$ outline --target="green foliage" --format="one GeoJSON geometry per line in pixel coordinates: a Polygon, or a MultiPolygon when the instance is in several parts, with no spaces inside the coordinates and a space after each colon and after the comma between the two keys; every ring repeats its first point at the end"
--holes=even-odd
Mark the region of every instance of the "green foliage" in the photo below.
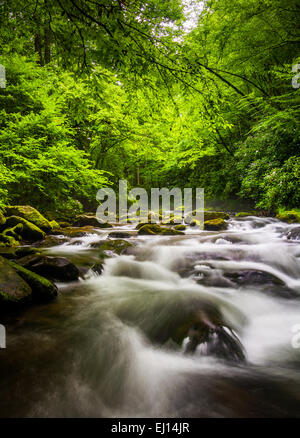
{"type": "Polygon", "coordinates": [[[293,208],[299,205],[299,89],[292,89],[292,66],[299,61],[299,8],[296,0],[290,0],[288,6],[284,0],[207,0],[201,3],[199,21],[188,34],[183,31],[183,2],[178,0],[118,1],[27,1],[12,0],[1,4],[1,63],[6,66],[7,89],[0,89],[0,208],[9,203],[30,204],[45,212],[55,212],[57,216],[68,218],[81,211],[94,209],[97,189],[110,184],[117,184],[119,179],[127,179],[130,186],[157,187],[204,187],[206,199],[233,200],[237,198],[248,200],[258,208],[274,211],[281,207],[293,208]]]}
{"type": "Polygon", "coordinates": [[[70,97],[64,93],[65,88],[77,85],[75,78],[71,75],[61,75],[57,72],[41,68],[34,63],[25,58],[9,57],[3,60],[6,67],[7,81],[7,88],[1,90],[0,95],[2,106],[0,117],[0,164],[1,168],[0,185],[2,205],[9,203],[18,204],[29,204],[44,210],[56,210],[71,209],[80,212],[82,203],[95,199],[96,191],[104,184],[109,182],[104,172],[93,168],[93,164],[87,152],[81,150],[74,139],[76,135],[74,126],[68,114],[64,112],[65,101],[70,97]]]}

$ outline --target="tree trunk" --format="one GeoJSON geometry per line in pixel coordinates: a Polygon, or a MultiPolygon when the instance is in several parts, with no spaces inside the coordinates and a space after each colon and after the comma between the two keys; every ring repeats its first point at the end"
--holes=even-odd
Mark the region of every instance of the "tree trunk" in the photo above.
{"type": "Polygon", "coordinates": [[[38,31],[35,36],[34,44],[35,46],[35,52],[39,54],[39,63],[42,67],[43,63],[42,46],[41,40],[41,36],[39,31],[38,31]]]}
{"type": "Polygon", "coordinates": [[[51,57],[50,45],[51,41],[51,32],[49,28],[45,28],[44,35],[44,40],[45,44],[44,53],[45,64],[46,64],[50,63],[51,57]]]}

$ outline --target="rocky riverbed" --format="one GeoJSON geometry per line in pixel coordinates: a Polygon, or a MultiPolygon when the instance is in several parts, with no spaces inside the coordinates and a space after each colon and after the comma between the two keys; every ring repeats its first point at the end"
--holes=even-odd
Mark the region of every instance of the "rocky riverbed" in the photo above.
{"type": "Polygon", "coordinates": [[[284,222],[278,219],[239,214],[235,216],[220,212],[206,212],[204,231],[195,223],[169,224],[100,224],[92,214],[79,215],[73,223],[49,221],[29,206],[14,206],[7,209],[2,216],[0,258],[0,321],[7,329],[7,348],[0,350],[1,399],[0,416],[101,417],[105,416],[210,417],[228,416],[265,417],[299,416],[300,409],[300,351],[293,343],[293,328],[300,324],[300,269],[299,224],[284,222]]]}

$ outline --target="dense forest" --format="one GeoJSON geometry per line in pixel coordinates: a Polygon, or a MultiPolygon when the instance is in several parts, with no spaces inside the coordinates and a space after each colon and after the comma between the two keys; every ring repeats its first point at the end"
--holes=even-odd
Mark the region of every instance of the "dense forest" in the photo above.
{"type": "Polygon", "coordinates": [[[124,0],[83,1],[79,0],[11,0],[1,3],[0,62],[6,69],[6,87],[0,89],[0,205],[28,204],[48,213],[64,216],[95,208],[96,191],[103,186],[114,185],[121,179],[127,179],[131,186],[152,187],[204,187],[206,200],[246,200],[255,208],[270,212],[298,207],[300,199],[299,90],[297,78],[299,57],[299,22],[300,8],[297,0],[217,0],[202,1],[151,0],[147,2],[124,0]]]}

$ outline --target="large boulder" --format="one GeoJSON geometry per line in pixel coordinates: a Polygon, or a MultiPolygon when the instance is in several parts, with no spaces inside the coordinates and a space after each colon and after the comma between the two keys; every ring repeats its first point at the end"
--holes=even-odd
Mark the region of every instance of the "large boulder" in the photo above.
{"type": "Polygon", "coordinates": [[[95,228],[110,228],[113,226],[112,225],[106,222],[104,222],[98,221],[97,216],[93,213],[87,213],[85,214],[77,215],[74,223],[74,226],[78,227],[91,226],[95,228]]]}
{"type": "MultiPolygon", "coordinates": [[[[190,354],[194,353],[198,346],[202,346],[206,348],[206,354],[213,355],[226,360],[237,362],[241,362],[245,360],[245,356],[243,348],[239,340],[232,329],[225,320],[218,305],[208,298],[197,296],[192,297],[184,293],[180,299],[178,295],[173,300],[168,292],[159,291],[159,292],[151,294],[151,300],[147,301],[147,296],[132,297],[129,301],[123,300],[115,303],[115,312],[120,319],[138,326],[151,342],[163,345],[167,345],[171,343],[176,347],[184,346],[183,341],[188,342],[185,346],[185,353],[190,354]],[[153,315],[155,315],[155,325],[153,322],[153,315]]],[[[244,318],[241,314],[240,316],[244,323],[244,318]]]]}
{"type": "Polygon", "coordinates": [[[220,219],[214,219],[205,221],[204,224],[204,229],[210,231],[216,231],[225,230],[227,229],[227,225],[224,219],[218,218],[220,219]]]}
{"type": "Polygon", "coordinates": [[[23,304],[31,300],[32,291],[29,285],[24,280],[9,264],[9,262],[0,256],[0,310],[5,306],[23,304]]]}
{"type": "Polygon", "coordinates": [[[40,229],[39,227],[25,219],[21,217],[15,216],[11,216],[7,218],[6,222],[6,226],[12,228],[18,226],[18,234],[23,238],[26,240],[31,241],[36,241],[44,239],[45,235],[45,232],[40,229]],[[22,226],[22,228],[20,228],[20,223],[22,226]]]}
{"type": "Polygon", "coordinates": [[[79,278],[79,272],[78,268],[65,257],[58,257],[38,255],[30,255],[25,257],[18,260],[18,264],[31,271],[53,281],[61,281],[65,282],[74,281],[79,278]]]}
{"type": "Polygon", "coordinates": [[[18,264],[11,261],[7,262],[17,273],[30,287],[32,291],[32,299],[36,302],[47,302],[52,300],[57,297],[58,291],[57,287],[52,282],[45,278],[39,275],[24,268],[18,264]]]}
{"type": "Polygon", "coordinates": [[[30,206],[9,206],[5,208],[6,216],[17,216],[23,218],[32,223],[36,225],[37,227],[46,232],[51,231],[52,228],[50,222],[39,212],[34,208],[30,206]]]}

